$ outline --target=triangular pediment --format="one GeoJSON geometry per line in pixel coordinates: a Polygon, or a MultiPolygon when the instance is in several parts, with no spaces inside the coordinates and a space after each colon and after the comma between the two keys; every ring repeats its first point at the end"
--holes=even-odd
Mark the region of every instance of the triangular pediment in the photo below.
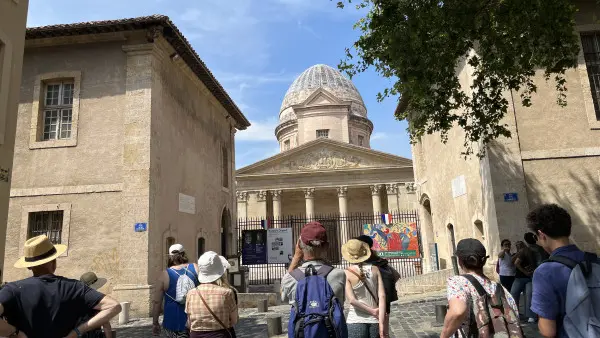
{"type": "Polygon", "coordinates": [[[236,175],[239,176],[250,175],[296,173],[319,171],[333,171],[359,169],[397,167],[412,167],[412,161],[409,159],[329,139],[317,139],[290,150],[237,170],[236,175]]]}
{"type": "Polygon", "coordinates": [[[333,105],[338,105],[344,103],[327,90],[320,88],[314,92],[302,103],[296,106],[299,107],[310,107],[314,106],[333,105]]]}

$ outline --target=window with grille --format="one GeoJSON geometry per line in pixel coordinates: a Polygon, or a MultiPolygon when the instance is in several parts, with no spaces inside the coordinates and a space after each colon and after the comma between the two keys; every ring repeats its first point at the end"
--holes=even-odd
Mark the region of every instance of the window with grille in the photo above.
{"type": "Polygon", "coordinates": [[[205,251],[205,239],[201,237],[197,239],[197,257],[200,257],[205,251]]]}
{"type": "Polygon", "coordinates": [[[285,140],[284,143],[284,150],[289,150],[290,148],[290,140],[285,140]]]}
{"type": "Polygon", "coordinates": [[[74,81],[66,81],[64,82],[54,82],[45,84],[44,99],[43,122],[42,140],[48,140],[67,139],[71,138],[73,107],[74,81]]]}
{"type": "Polygon", "coordinates": [[[51,240],[53,244],[61,244],[61,240],[63,224],[63,210],[34,212],[29,213],[28,232],[28,239],[36,236],[45,235],[51,240]]]}
{"type": "Polygon", "coordinates": [[[328,138],[329,133],[329,129],[321,129],[316,131],[316,137],[319,138],[328,138]]]}
{"type": "Polygon", "coordinates": [[[358,144],[359,146],[363,146],[364,144],[364,136],[360,135],[358,137],[358,144]]]}
{"type": "Polygon", "coordinates": [[[222,147],[222,186],[226,188],[230,187],[229,186],[229,165],[228,154],[228,150],[226,147],[222,147]]]}
{"type": "Polygon", "coordinates": [[[597,120],[600,120],[600,32],[594,32],[590,33],[585,33],[581,35],[582,44],[585,61],[590,84],[593,101],[597,120]]]}

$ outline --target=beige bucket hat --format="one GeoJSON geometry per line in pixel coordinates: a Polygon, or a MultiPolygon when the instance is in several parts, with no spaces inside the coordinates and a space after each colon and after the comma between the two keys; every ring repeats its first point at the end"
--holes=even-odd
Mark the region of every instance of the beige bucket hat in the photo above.
{"type": "Polygon", "coordinates": [[[369,259],[371,255],[371,251],[368,244],[356,239],[351,239],[343,245],[341,251],[342,251],[342,255],[347,262],[352,263],[360,263],[365,261],[369,259]]]}
{"type": "Polygon", "coordinates": [[[26,241],[24,247],[24,256],[19,259],[14,265],[15,268],[28,268],[38,266],[53,261],[67,250],[67,246],[61,244],[53,245],[49,238],[45,234],[40,236],[34,237],[26,241]]]}

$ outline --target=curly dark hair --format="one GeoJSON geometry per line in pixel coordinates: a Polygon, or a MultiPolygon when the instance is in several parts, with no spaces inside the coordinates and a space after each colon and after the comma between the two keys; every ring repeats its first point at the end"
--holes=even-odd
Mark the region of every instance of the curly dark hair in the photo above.
{"type": "Polygon", "coordinates": [[[551,238],[569,237],[571,233],[571,226],[572,226],[570,214],[563,208],[555,204],[544,204],[534,209],[527,215],[526,220],[528,228],[535,233],[540,231],[551,238]]]}
{"type": "Polygon", "coordinates": [[[531,232],[527,232],[524,236],[524,238],[525,242],[531,245],[536,244],[537,240],[537,239],[535,234],[531,232]]]}
{"type": "Polygon", "coordinates": [[[501,242],[501,246],[505,246],[503,245],[507,242],[510,244],[511,243],[509,239],[503,239],[501,242]]]}
{"type": "Polygon", "coordinates": [[[171,255],[169,255],[168,260],[167,266],[170,267],[183,264],[189,263],[189,260],[185,252],[181,251],[183,252],[177,252],[171,255]]]}

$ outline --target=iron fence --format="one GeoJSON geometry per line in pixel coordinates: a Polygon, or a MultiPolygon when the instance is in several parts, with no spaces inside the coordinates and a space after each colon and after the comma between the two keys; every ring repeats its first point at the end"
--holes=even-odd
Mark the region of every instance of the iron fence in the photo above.
{"type": "MultiPolygon", "coordinates": [[[[371,213],[353,213],[342,215],[337,214],[317,215],[313,216],[310,220],[305,215],[289,216],[278,218],[238,218],[236,230],[238,234],[238,248],[242,249],[242,230],[256,230],[268,228],[292,228],[293,244],[297,242],[302,226],[311,220],[318,221],[326,228],[329,244],[326,258],[334,267],[345,268],[350,264],[341,258],[341,249],[343,239],[351,239],[363,234],[363,226],[367,224],[382,223],[382,215],[375,215],[371,213]]],[[[391,214],[393,222],[416,223],[419,249],[419,256],[408,258],[388,258],[389,263],[400,273],[401,277],[407,277],[422,274],[422,249],[418,215],[417,211],[400,211],[391,214]]],[[[251,285],[272,284],[283,277],[288,268],[288,264],[258,264],[256,265],[246,265],[249,269],[249,281],[251,285]]]]}

